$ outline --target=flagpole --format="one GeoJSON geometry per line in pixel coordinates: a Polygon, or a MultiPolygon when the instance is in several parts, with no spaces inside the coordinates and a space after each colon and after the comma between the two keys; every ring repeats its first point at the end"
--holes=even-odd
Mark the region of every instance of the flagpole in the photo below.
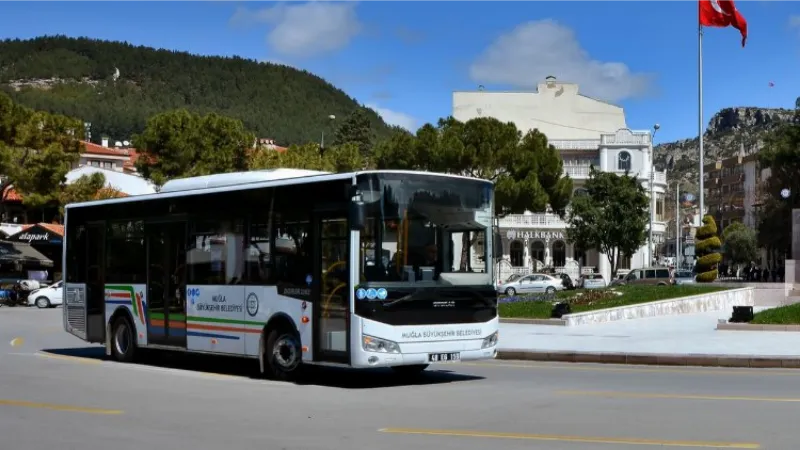
{"type": "Polygon", "coordinates": [[[699,206],[699,210],[701,221],[705,214],[704,207],[704,160],[703,117],[703,68],[702,45],[703,28],[698,19],[698,125],[699,147],[699,206]]]}

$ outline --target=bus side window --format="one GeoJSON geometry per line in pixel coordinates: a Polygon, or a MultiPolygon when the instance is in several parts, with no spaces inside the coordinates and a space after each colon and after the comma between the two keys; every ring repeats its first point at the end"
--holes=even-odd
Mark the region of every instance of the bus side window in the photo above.
{"type": "Polygon", "coordinates": [[[246,283],[254,285],[268,285],[275,284],[274,262],[272,258],[272,253],[271,238],[268,221],[264,220],[255,220],[250,223],[248,235],[248,239],[244,253],[246,283]]]}

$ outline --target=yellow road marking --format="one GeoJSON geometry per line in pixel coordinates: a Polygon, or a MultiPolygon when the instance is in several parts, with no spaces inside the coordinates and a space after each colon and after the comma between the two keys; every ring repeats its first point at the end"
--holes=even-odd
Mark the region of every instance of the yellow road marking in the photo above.
{"type": "Polygon", "coordinates": [[[59,355],[47,352],[41,351],[43,352],[37,352],[37,355],[48,358],[53,359],[72,361],[84,364],[101,364],[102,361],[89,358],[80,357],[63,355],[59,355]]]}
{"type": "Polygon", "coordinates": [[[564,390],[555,392],[559,395],[586,396],[627,398],[654,399],[675,399],[698,400],[744,401],[771,402],[779,402],[796,403],[800,402],[800,398],[755,397],[749,396],[719,396],[707,395],[673,394],[641,393],[625,392],[564,390]]]}
{"type": "Polygon", "coordinates": [[[24,338],[18,337],[13,339],[10,342],[10,346],[15,347],[21,346],[25,343],[24,338]]]}
{"type": "Polygon", "coordinates": [[[561,435],[528,434],[481,431],[455,430],[415,429],[397,428],[382,428],[379,432],[401,434],[412,434],[438,436],[447,436],[528,440],[589,443],[606,444],[617,444],[670,447],[715,448],[748,449],[759,449],[761,444],[753,443],[719,442],[666,440],[629,438],[597,437],[588,437],[561,435]]]}
{"type": "Polygon", "coordinates": [[[92,408],[79,407],[66,405],[61,405],[13,400],[8,400],[0,399],[0,406],[12,406],[42,409],[47,409],[68,412],[78,412],[91,414],[110,415],[116,415],[123,414],[123,411],[119,410],[115,410],[92,408]]]}
{"type": "Polygon", "coordinates": [[[705,369],[699,368],[695,369],[665,368],[623,367],[605,367],[601,365],[594,366],[589,363],[570,363],[570,365],[542,362],[542,364],[487,363],[460,363],[458,365],[489,368],[494,367],[504,367],[526,369],[534,369],[580,371],[601,372],[632,373],[666,373],[712,375],[718,376],[722,375],[767,376],[800,376],[800,369],[775,369],[771,368],[765,369],[756,368],[744,370],[738,369],[731,370],[725,367],[717,367],[713,369],[705,369]]]}

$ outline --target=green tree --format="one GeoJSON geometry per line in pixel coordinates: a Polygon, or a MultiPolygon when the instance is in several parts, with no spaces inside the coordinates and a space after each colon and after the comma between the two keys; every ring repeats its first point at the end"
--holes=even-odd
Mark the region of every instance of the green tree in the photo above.
{"type": "Polygon", "coordinates": [[[259,149],[251,156],[250,165],[252,169],[290,168],[331,172],[349,172],[369,168],[369,159],[361,155],[358,145],[354,143],[345,144],[332,147],[320,155],[319,146],[315,143],[298,146],[290,146],[284,153],[269,149],[259,149]]]}
{"type": "Polygon", "coordinates": [[[83,134],[83,125],[81,121],[61,115],[31,110],[15,103],[7,96],[0,92],[0,173],[3,177],[0,181],[0,192],[4,192],[11,185],[22,195],[24,204],[33,207],[41,207],[57,201],[60,188],[73,163],[78,162],[81,146],[80,138],[83,134]]]}
{"type": "Polygon", "coordinates": [[[722,249],[725,256],[737,265],[746,264],[756,259],[758,255],[757,235],[755,231],[740,222],[734,222],[726,227],[723,232],[723,245],[722,249]]]}
{"type": "Polygon", "coordinates": [[[156,115],[149,119],[143,134],[133,137],[133,143],[140,155],[136,162],[137,170],[147,179],[159,186],[172,179],[186,177],[248,170],[249,152],[253,149],[256,139],[254,135],[246,130],[241,121],[211,113],[201,116],[184,109],[180,109],[156,115]]]}
{"type": "Polygon", "coordinates": [[[65,205],[72,203],[77,203],[95,200],[123,197],[125,194],[111,187],[106,187],[106,177],[101,173],[97,172],[90,175],[84,175],[67,185],[65,185],[59,194],[60,212],[63,217],[65,205]]]}
{"type": "Polygon", "coordinates": [[[770,177],[764,182],[765,196],[762,211],[758,226],[758,240],[760,245],[783,256],[791,253],[791,210],[800,207],[800,141],[800,108],[795,113],[794,123],[783,124],[771,133],[765,141],[765,145],[759,154],[759,162],[762,168],[770,168],[770,177]],[[783,198],[780,193],[787,188],[790,194],[788,198],[783,198]]]}
{"type": "Polygon", "coordinates": [[[649,218],[649,198],[645,190],[634,176],[624,174],[620,175],[610,172],[599,172],[593,166],[584,188],[587,194],[574,196],[566,219],[570,226],[567,230],[567,240],[580,248],[586,249],[595,248],[605,254],[610,264],[612,279],[616,277],[620,259],[625,256],[629,257],[644,245],[647,239],[645,231],[649,218]]]}
{"type": "Polygon", "coordinates": [[[367,156],[371,150],[374,138],[374,134],[370,120],[366,113],[363,109],[358,109],[351,113],[338,128],[335,133],[333,142],[334,146],[340,146],[344,144],[355,144],[362,156],[367,156]]]}
{"type": "Polygon", "coordinates": [[[710,215],[706,215],[703,219],[703,225],[697,229],[695,250],[698,258],[696,262],[696,270],[697,274],[696,279],[699,282],[712,282],[717,279],[718,275],[717,265],[722,261],[722,256],[718,251],[722,246],[721,241],[717,235],[718,231],[714,218],[710,215]]]}

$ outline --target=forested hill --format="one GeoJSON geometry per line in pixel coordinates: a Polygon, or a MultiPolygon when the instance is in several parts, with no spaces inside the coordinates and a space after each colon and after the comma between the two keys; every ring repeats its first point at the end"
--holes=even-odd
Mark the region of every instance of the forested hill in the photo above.
{"type": "MultiPolygon", "coordinates": [[[[93,141],[105,134],[113,141],[129,139],[132,134],[141,132],[148,117],[170,109],[183,108],[202,113],[215,112],[239,119],[260,138],[272,138],[282,145],[319,141],[322,132],[333,134],[336,125],[328,118],[333,113],[341,121],[361,106],[344,92],[317,76],[294,68],[235,57],[208,57],[102,40],[56,36],[24,40],[0,40],[0,89],[9,93],[15,101],[32,108],[69,115],[91,123],[93,141]],[[116,68],[120,73],[115,80],[116,68]]],[[[390,129],[374,111],[365,109],[377,138],[387,135],[390,129]]]]}

